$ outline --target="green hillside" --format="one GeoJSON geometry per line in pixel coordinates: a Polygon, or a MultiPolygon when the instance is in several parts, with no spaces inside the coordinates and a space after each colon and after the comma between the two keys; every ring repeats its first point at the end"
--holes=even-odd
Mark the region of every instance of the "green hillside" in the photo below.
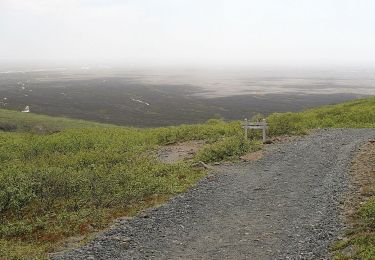
{"type": "Polygon", "coordinates": [[[76,128],[99,127],[110,127],[110,125],[107,125],[88,121],[72,119],[60,117],[54,117],[29,113],[23,113],[15,111],[9,110],[0,109],[0,131],[23,132],[29,132],[43,134],[56,132],[68,128],[76,128]]]}
{"type": "Polygon", "coordinates": [[[336,105],[330,105],[312,109],[297,113],[275,113],[268,117],[271,127],[270,131],[275,135],[282,134],[295,134],[306,133],[309,129],[320,128],[375,128],[375,98],[374,98],[359,99],[336,105]]]}
{"type": "MultiPolygon", "coordinates": [[[[0,111],[0,258],[44,257],[46,252],[53,250],[67,237],[78,235],[88,235],[107,226],[115,217],[136,214],[140,209],[161,203],[177,193],[184,192],[205,175],[205,170],[193,166],[195,161],[210,162],[235,159],[244,154],[261,148],[258,132],[249,134],[249,140],[244,139],[243,130],[239,121],[227,122],[219,120],[211,120],[203,124],[147,129],[128,128],[63,118],[57,118],[4,110],[0,111]],[[193,160],[169,164],[162,163],[157,159],[156,152],[160,146],[189,140],[203,140],[207,143],[198,153],[193,160]]],[[[375,127],[375,97],[294,113],[274,114],[268,117],[270,128],[270,135],[302,134],[313,128],[330,127],[375,127]]]]}

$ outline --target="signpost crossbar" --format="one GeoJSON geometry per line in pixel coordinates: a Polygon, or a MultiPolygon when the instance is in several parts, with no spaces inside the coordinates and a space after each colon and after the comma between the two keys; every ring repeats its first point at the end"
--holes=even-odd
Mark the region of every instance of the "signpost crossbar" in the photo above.
{"type": "Polygon", "coordinates": [[[263,135],[263,142],[267,141],[266,140],[266,130],[268,129],[268,125],[264,118],[262,122],[248,122],[246,118],[245,121],[242,125],[245,131],[245,137],[247,140],[248,136],[248,129],[262,129],[263,135]]]}

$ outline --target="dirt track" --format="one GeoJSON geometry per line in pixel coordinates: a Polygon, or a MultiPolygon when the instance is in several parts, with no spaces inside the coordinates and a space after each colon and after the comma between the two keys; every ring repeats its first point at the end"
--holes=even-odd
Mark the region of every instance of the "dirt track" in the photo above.
{"type": "Polygon", "coordinates": [[[196,188],[175,198],[165,205],[131,220],[122,220],[110,230],[100,235],[86,246],[64,254],[55,255],[55,259],[276,259],[319,259],[328,257],[328,247],[343,230],[340,212],[341,195],[347,190],[349,177],[347,173],[349,165],[357,146],[366,139],[375,137],[375,129],[320,130],[309,136],[291,142],[273,146],[267,155],[258,161],[219,167],[216,173],[202,181],[196,188]]]}

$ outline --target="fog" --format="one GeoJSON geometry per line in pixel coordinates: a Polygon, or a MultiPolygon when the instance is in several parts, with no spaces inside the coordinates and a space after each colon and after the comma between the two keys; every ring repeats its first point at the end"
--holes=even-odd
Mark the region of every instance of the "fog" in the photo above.
{"type": "Polygon", "coordinates": [[[176,0],[0,0],[0,63],[25,64],[51,63],[70,64],[85,64],[157,66],[238,66],[261,65],[289,66],[310,65],[374,65],[375,25],[375,2],[370,0],[176,0]]]}

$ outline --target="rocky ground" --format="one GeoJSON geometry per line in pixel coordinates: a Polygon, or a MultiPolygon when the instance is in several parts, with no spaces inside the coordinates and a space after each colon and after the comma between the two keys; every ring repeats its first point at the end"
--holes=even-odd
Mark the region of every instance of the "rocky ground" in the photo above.
{"type": "Polygon", "coordinates": [[[342,233],[344,226],[341,212],[343,197],[349,186],[349,167],[355,151],[362,142],[375,136],[375,129],[338,129],[334,130],[320,130],[311,135],[292,141],[275,145],[259,160],[217,167],[216,172],[200,182],[197,187],[184,194],[179,195],[163,206],[148,211],[132,219],[122,219],[111,229],[98,235],[95,239],[83,247],[67,252],[55,254],[53,259],[320,259],[329,257],[329,246],[342,233]]]}

